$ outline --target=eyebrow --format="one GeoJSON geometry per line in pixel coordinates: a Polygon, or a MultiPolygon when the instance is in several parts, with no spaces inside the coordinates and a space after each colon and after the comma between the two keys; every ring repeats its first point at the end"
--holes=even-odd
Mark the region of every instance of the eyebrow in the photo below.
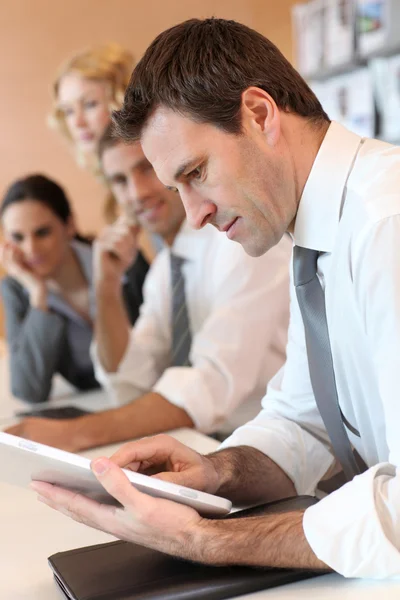
{"type": "Polygon", "coordinates": [[[61,103],[57,104],[58,111],[59,110],[65,110],[77,102],[89,101],[95,98],[90,97],[92,92],[91,92],[83,92],[77,97],[68,102],[64,103],[61,103]]]}
{"type": "Polygon", "coordinates": [[[205,158],[202,156],[197,156],[181,164],[177,169],[174,175],[174,181],[178,181],[186,171],[190,171],[193,167],[198,166],[198,164],[205,158]]]}
{"type": "MultiPolygon", "coordinates": [[[[49,224],[44,224],[38,227],[33,231],[31,233],[34,235],[36,235],[44,230],[51,229],[53,225],[49,224]]],[[[10,231],[10,236],[18,236],[25,237],[24,233],[18,230],[14,230],[10,231]]]]}

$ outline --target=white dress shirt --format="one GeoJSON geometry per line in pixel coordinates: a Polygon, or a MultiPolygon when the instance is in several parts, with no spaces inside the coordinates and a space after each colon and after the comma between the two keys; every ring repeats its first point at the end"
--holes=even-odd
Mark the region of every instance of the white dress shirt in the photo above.
{"type": "MultiPolygon", "coordinates": [[[[350,440],[369,467],[367,471],[305,512],[303,524],[306,537],[316,555],[333,569],[346,576],[379,578],[400,576],[400,392],[400,148],[374,140],[364,140],[333,121],[320,149],[303,192],[295,224],[294,239],[297,245],[323,252],[318,261],[318,274],[325,291],[327,318],[339,401],[344,417],[360,432],[360,438],[348,431],[350,440]]],[[[292,480],[299,494],[313,494],[319,481],[334,462],[331,447],[313,396],[308,367],[303,324],[294,288],[291,284],[291,312],[286,364],[271,381],[260,414],[251,422],[240,428],[225,442],[223,446],[249,445],[257,448],[278,464],[292,480]]]]}
{"type": "Polygon", "coordinates": [[[156,257],[147,276],[144,287],[144,300],[139,318],[131,334],[129,345],[116,373],[107,373],[102,369],[95,350],[96,377],[111,392],[117,404],[125,404],[151,390],[160,394],[172,403],[185,409],[198,429],[203,432],[224,431],[229,432],[257,414],[268,382],[284,363],[289,315],[289,268],[292,243],[287,235],[276,248],[260,259],[250,258],[238,244],[234,244],[209,224],[201,231],[192,231],[185,222],[175,240],[172,249],[173,253],[185,259],[182,269],[185,282],[185,292],[192,337],[190,356],[191,366],[170,367],[172,339],[170,251],[167,247],[156,257]]]}

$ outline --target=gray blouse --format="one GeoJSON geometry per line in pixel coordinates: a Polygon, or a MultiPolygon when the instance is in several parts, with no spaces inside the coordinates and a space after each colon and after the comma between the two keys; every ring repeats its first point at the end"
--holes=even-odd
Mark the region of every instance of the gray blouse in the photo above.
{"type": "MultiPolygon", "coordinates": [[[[64,299],[50,291],[48,295],[48,311],[42,311],[30,306],[27,290],[11,277],[5,277],[0,284],[5,310],[7,339],[9,347],[12,394],[22,399],[34,403],[46,401],[50,393],[54,373],[58,372],[75,387],[81,390],[91,389],[99,385],[95,378],[89,351],[93,333],[92,325],[79,315],[64,299]]],[[[95,317],[95,300],[92,282],[92,249],[90,245],[73,240],[72,245],[89,285],[90,295],[89,313],[93,321],[95,317]]]]}

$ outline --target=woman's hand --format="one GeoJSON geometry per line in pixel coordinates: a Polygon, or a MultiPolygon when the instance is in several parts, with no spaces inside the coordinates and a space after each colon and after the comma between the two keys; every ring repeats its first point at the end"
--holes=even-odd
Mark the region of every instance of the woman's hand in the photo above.
{"type": "Polygon", "coordinates": [[[6,242],[0,245],[0,262],[6,272],[23,286],[28,291],[30,299],[31,305],[46,311],[47,306],[46,302],[47,298],[47,293],[45,281],[34,273],[32,269],[24,262],[22,251],[10,242],[6,242]]]}

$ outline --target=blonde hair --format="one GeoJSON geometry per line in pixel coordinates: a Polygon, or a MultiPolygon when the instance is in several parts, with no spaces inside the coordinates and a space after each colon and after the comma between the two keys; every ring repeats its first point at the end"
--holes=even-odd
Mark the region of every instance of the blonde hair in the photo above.
{"type": "MultiPolygon", "coordinates": [[[[110,98],[110,111],[120,109],[123,103],[125,91],[130,79],[134,64],[133,54],[118,44],[111,43],[85,50],[75,55],[63,64],[59,70],[52,86],[53,98],[53,108],[48,120],[51,127],[59,132],[72,145],[72,140],[66,125],[64,113],[58,106],[58,96],[60,81],[66,74],[76,73],[87,79],[105,82],[109,86],[110,98]]],[[[74,153],[78,164],[91,170],[95,176],[104,181],[97,155],[94,155],[89,162],[87,157],[81,152],[78,147],[74,147],[74,153]]],[[[110,193],[105,201],[104,212],[107,222],[114,220],[116,216],[116,201],[110,193]]]]}

